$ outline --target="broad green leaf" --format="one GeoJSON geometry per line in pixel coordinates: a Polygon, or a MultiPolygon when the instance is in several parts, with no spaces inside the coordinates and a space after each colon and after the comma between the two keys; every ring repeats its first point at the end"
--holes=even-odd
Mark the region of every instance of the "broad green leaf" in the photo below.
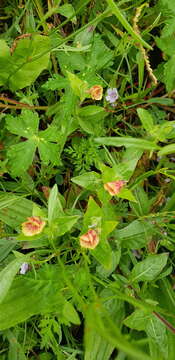
{"type": "Polygon", "coordinates": [[[122,164],[121,162],[118,166],[117,164],[118,171],[120,168],[121,177],[125,180],[129,181],[134,172],[135,169],[139,160],[142,156],[143,155],[143,151],[142,149],[132,148],[132,152],[128,146],[125,151],[122,158],[122,164]]]}
{"type": "Polygon", "coordinates": [[[17,324],[26,320],[32,316],[38,314],[47,314],[55,311],[61,315],[63,307],[65,303],[65,299],[62,294],[60,290],[63,286],[62,276],[60,270],[57,266],[51,266],[51,264],[48,268],[47,273],[43,273],[42,269],[37,271],[37,277],[33,279],[29,277],[30,273],[24,276],[20,275],[14,280],[10,289],[5,299],[0,305],[0,330],[7,329],[17,324]]]}
{"type": "Polygon", "coordinates": [[[63,314],[66,319],[70,322],[74,324],[78,325],[80,324],[80,320],[79,316],[77,312],[71,303],[67,301],[64,306],[63,309],[63,314]]]}
{"type": "Polygon", "coordinates": [[[144,191],[143,187],[138,185],[134,191],[134,195],[137,201],[137,203],[131,203],[130,205],[131,207],[134,211],[137,216],[139,215],[140,216],[147,215],[149,213],[150,209],[150,204],[147,193],[144,191]]]}
{"type": "Polygon", "coordinates": [[[153,224],[152,226],[150,225],[152,224],[141,221],[135,220],[126,226],[122,229],[118,230],[116,230],[116,238],[120,240],[121,244],[122,247],[130,249],[138,249],[143,247],[147,245],[147,244],[150,240],[150,236],[152,236],[154,229],[153,224]]]}
{"type": "Polygon", "coordinates": [[[47,141],[56,142],[59,140],[60,135],[58,129],[58,127],[52,125],[50,126],[45,130],[41,131],[40,131],[39,136],[42,140],[43,139],[47,141]]]}
{"type": "Polygon", "coordinates": [[[60,161],[59,156],[59,145],[55,143],[47,142],[44,138],[40,138],[40,140],[38,144],[38,148],[41,160],[44,163],[42,164],[48,165],[50,162],[54,165],[58,165],[60,161]]]}
{"type": "Polygon", "coordinates": [[[31,139],[29,139],[29,140],[21,142],[18,144],[13,145],[8,149],[7,154],[7,155],[9,159],[9,163],[10,169],[12,176],[21,176],[29,167],[32,164],[36,148],[36,146],[35,142],[31,139]]]}
{"type": "Polygon", "coordinates": [[[155,143],[147,140],[129,137],[104,137],[100,138],[96,138],[93,140],[99,144],[110,146],[118,146],[116,147],[123,146],[132,148],[133,147],[139,149],[148,150],[152,150],[161,149],[155,143]]]}
{"type": "Polygon", "coordinates": [[[56,232],[57,236],[61,236],[67,232],[71,230],[71,229],[76,223],[80,217],[81,216],[74,215],[76,216],[61,216],[54,221],[53,225],[54,229],[56,226],[56,232]]]}
{"type": "Polygon", "coordinates": [[[59,199],[58,195],[58,191],[57,184],[55,184],[51,190],[50,193],[48,201],[48,218],[49,226],[58,216],[59,215],[63,215],[63,210],[62,205],[59,199]]]}
{"type": "Polygon", "coordinates": [[[98,187],[97,186],[101,184],[101,177],[98,173],[94,172],[89,172],[85,173],[76,177],[74,177],[70,180],[74,183],[75,183],[80,186],[90,190],[94,190],[98,187]]]}
{"type": "Polygon", "coordinates": [[[153,316],[150,310],[150,314],[149,312],[144,312],[143,310],[139,309],[137,309],[123,321],[126,326],[132,329],[134,329],[140,331],[145,330],[147,322],[151,321],[150,320],[153,316]]]}
{"type": "MultiPolygon", "coordinates": [[[[85,360],[107,360],[111,359],[111,355],[115,347],[114,345],[110,344],[110,342],[97,332],[93,323],[87,316],[85,326],[85,339],[84,337],[85,345],[85,360]]],[[[104,303],[105,309],[109,310],[109,314],[115,319],[117,326],[119,326],[124,315],[124,306],[123,302],[115,298],[114,299],[115,293],[108,288],[107,288],[100,293],[100,298],[102,298],[104,303]]]]}
{"type": "Polygon", "coordinates": [[[6,118],[6,128],[12,133],[20,136],[26,138],[28,138],[32,136],[37,133],[39,124],[39,118],[37,113],[29,110],[23,110],[19,116],[17,117],[15,117],[11,115],[7,115],[6,118]]]}
{"type": "Polygon", "coordinates": [[[75,95],[79,97],[82,102],[87,96],[87,93],[88,85],[85,81],[81,80],[78,76],[68,71],[67,70],[67,74],[70,84],[70,85],[75,95]]]}
{"type": "Polygon", "coordinates": [[[135,329],[139,331],[144,331],[146,332],[148,337],[152,339],[156,347],[156,344],[163,355],[164,354],[167,359],[168,353],[168,345],[167,340],[166,327],[156,316],[151,313],[145,312],[139,309],[140,310],[135,310],[131,315],[124,320],[124,324],[132,329],[135,329]]]}
{"type": "Polygon", "coordinates": [[[21,89],[32,84],[44,69],[48,68],[50,53],[50,41],[49,37],[40,35],[32,35],[32,38],[21,39],[17,42],[17,46],[13,53],[11,57],[12,66],[9,73],[8,82],[9,86],[12,91],[16,91],[17,89],[21,89]]]}
{"type": "Polygon", "coordinates": [[[2,303],[8,292],[10,288],[14,278],[25,258],[26,257],[22,256],[21,257],[14,260],[7,265],[0,273],[0,304],[2,303]]]}
{"type": "Polygon", "coordinates": [[[0,220],[2,221],[13,228],[15,228],[18,226],[27,219],[27,217],[31,216],[32,214],[33,203],[29,200],[21,197],[22,196],[17,196],[13,194],[5,193],[0,193],[0,220]]]}
{"type": "Polygon", "coordinates": [[[98,204],[97,204],[93,198],[94,197],[90,197],[88,203],[87,209],[84,215],[83,224],[82,234],[88,230],[88,227],[93,225],[95,227],[101,226],[102,210],[98,204]]]}
{"type": "Polygon", "coordinates": [[[137,281],[151,281],[155,279],[160,273],[165,266],[167,262],[168,258],[168,254],[166,253],[161,253],[163,254],[155,255],[150,255],[144,260],[137,263],[132,270],[130,279],[131,279],[132,282],[137,281]]]}
{"type": "Polygon", "coordinates": [[[158,153],[158,156],[161,156],[171,154],[175,152],[175,144],[172,144],[164,146],[158,153]]]}
{"type": "Polygon", "coordinates": [[[114,271],[115,273],[115,270],[119,264],[121,256],[121,251],[120,250],[116,251],[112,251],[112,262],[111,267],[107,269],[105,268],[103,267],[105,266],[99,265],[96,267],[96,271],[99,276],[104,278],[108,278],[114,271]]]}
{"type": "Polygon", "coordinates": [[[13,67],[13,62],[11,62],[11,58],[10,49],[7,44],[5,40],[0,39],[0,47],[1,51],[0,56],[0,86],[2,86],[6,81],[9,75],[9,72],[12,65],[13,67]]]}
{"type": "Polygon", "coordinates": [[[109,271],[111,269],[113,261],[113,255],[112,250],[109,244],[106,239],[103,239],[102,236],[99,244],[95,249],[91,250],[91,253],[99,263],[103,266],[105,270],[109,271]]]}
{"type": "Polygon", "coordinates": [[[136,198],[135,197],[130,190],[126,188],[122,188],[118,194],[116,195],[117,197],[125,199],[133,202],[137,202],[136,198]]]}
{"type": "MultiPolygon", "coordinates": [[[[67,70],[68,70],[73,73],[75,71],[82,71],[85,69],[86,65],[85,59],[81,53],[77,53],[71,52],[71,53],[67,51],[62,52],[58,51],[56,57],[57,55],[58,62],[61,69],[61,71],[66,77],[67,75],[67,70]]],[[[67,85],[69,85],[69,81],[70,80],[66,79],[67,83],[67,85]]],[[[78,45],[79,47],[79,42],[78,45]]]]}
{"type": "Polygon", "coordinates": [[[174,90],[175,84],[175,55],[174,55],[169,59],[164,66],[164,80],[166,87],[167,91],[170,92],[174,90]]]}
{"type": "Polygon", "coordinates": [[[72,21],[75,25],[77,21],[76,18],[76,14],[74,9],[72,5],[70,4],[65,4],[61,6],[60,5],[58,9],[58,13],[59,13],[67,18],[73,17],[72,18],[71,22],[72,21]]]}
{"type": "Polygon", "coordinates": [[[11,238],[10,239],[4,238],[3,237],[0,241],[0,262],[2,262],[14,248],[16,245],[16,241],[14,240],[13,242],[11,238]]]}
{"type": "MultiPolygon", "coordinates": [[[[159,37],[156,36],[155,39],[157,46],[161,49],[163,53],[169,56],[170,56],[174,55],[175,47],[174,43],[172,40],[173,34],[174,36],[175,27],[172,14],[172,10],[171,12],[171,16],[167,16],[169,17],[166,19],[165,25],[162,30],[161,32],[161,36],[159,37]]],[[[171,3],[172,2],[167,0],[167,5],[171,3]]],[[[161,5],[163,8],[163,2],[166,0],[163,0],[161,5]]],[[[162,10],[164,11],[164,9],[161,9],[161,11],[163,14],[162,10]]],[[[159,4],[162,2],[159,0],[159,4]]],[[[168,9],[167,7],[165,11],[168,9]]]]}
{"type": "Polygon", "coordinates": [[[135,329],[139,331],[144,331],[147,333],[148,337],[152,339],[155,345],[157,344],[161,352],[162,353],[168,355],[167,337],[166,330],[166,326],[154,315],[150,312],[145,312],[139,309],[140,310],[135,310],[131,315],[124,320],[124,324],[132,329],[135,329]]]}
{"type": "Polygon", "coordinates": [[[160,351],[160,356],[162,355],[166,358],[164,359],[169,359],[168,354],[168,343],[166,327],[164,323],[160,321],[161,320],[154,316],[152,316],[148,322],[147,321],[145,330],[147,334],[147,336],[153,340],[153,343],[154,341],[157,348],[158,346],[158,351],[160,351]]]}
{"type": "Polygon", "coordinates": [[[90,70],[88,69],[98,70],[106,67],[110,63],[111,65],[111,60],[112,60],[114,56],[114,52],[108,48],[105,44],[105,43],[97,33],[94,37],[92,46],[89,55],[87,55],[87,59],[88,71],[90,70]]]}
{"type": "MultiPolygon", "coordinates": [[[[103,115],[106,113],[103,107],[94,105],[89,105],[87,106],[86,106],[82,108],[80,108],[78,112],[80,116],[85,117],[91,116],[95,116],[95,117],[100,114],[103,115]]],[[[95,118],[94,121],[96,120],[95,118]]]]}
{"type": "Polygon", "coordinates": [[[47,90],[51,90],[53,91],[62,89],[66,87],[67,87],[68,83],[68,80],[66,79],[62,76],[58,74],[54,74],[53,77],[48,79],[42,86],[43,89],[47,90]]]}
{"type": "MultiPolygon", "coordinates": [[[[127,340],[121,333],[119,327],[115,324],[117,323],[112,320],[112,316],[110,316],[109,312],[105,312],[100,303],[95,303],[89,305],[86,310],[85,325],[85,347],[93,349],[90,346],[92,339],[92,334],[90,331],[94,330],[94,334],[99,334],[102,338],[110,344],[114,346],[119,350],[121,350],[124,354],[128,354],[131,358],[141,360],[151,360],[151,358],[145,353],[141,351],[138,347],[127,340]]],[[[86,360],[91,360],[88,356],[86,360]]]]}
{"type": "Polygon", "coordinates": [[[86,132],[93,135],[98,136],[102,135],[104,132],[104,119],[108,114],[106,113],[102,107],[93,105],[90,105],[83,108],[80,108],[78,115],[79,126],[86,132]]]}
{"type": "Polygon", "coordinates": [[[152,129],[154,125],[154,122],[152,117],[149,111],[145,109],[141,108],[138,108],[137,111],[138,115],[140,119],[144,129],[149,133],[152,129]]]}

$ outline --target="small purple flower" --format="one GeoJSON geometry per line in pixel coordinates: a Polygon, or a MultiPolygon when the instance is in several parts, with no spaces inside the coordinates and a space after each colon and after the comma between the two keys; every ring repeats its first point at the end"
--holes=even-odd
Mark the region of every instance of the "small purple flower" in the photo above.
{"type": "Polygon", "coordinates": [[[107,91],[107,93],[106,100],[110,103],[112,104],[115,103],[115,102],[118,98],[119,97],[118,92],[116,88],[109,88],[107,91]]]}
{"type": "Polygon", "coordinates": [[[28,263],[23,263],[20,268],[20,272],[19,273],[23,275],[27,272],[29,267],[28,263]]]}

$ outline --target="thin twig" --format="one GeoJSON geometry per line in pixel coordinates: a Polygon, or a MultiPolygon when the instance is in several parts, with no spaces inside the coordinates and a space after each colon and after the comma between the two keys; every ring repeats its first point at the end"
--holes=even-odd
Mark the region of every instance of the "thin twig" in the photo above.
{"type": "Polygon", "coordinates": [[[48,106],[35,106],[27,104],[20,102],[17,101],[9,98],[3,97],[5,96],[0,96],[0,100],[2,101],[16,105],[16,106],[11,105],[7,104],[4,104],[0,103],[0,108],[15,109],[22,109],[24,108],[33,110],[31,109],[33,109],[46,111],[48,108],[48,106]]]}
{"type": "Polygon", "coordinates": [[[35,110],[33,109],[37,110],[41,110],[46,111],[48,110],[48,106],[32,106],[25,104],[27,105],[17,105],[15,106],[7,104],[1,104],[0,102],[0,108],[7,109],[28,109],[35,110]]]}

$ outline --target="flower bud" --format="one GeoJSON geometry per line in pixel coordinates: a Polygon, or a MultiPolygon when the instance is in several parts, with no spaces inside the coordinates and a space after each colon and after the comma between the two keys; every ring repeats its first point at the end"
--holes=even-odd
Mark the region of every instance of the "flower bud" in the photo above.
{"type": "Polygon", "coordinates": [[[99,241],[99,236],[97,231],[93,229],[91,229],[86,233],[81,236],[80,237],[80,243],[81,247],[92,249],[93,249],[98,245],[99,241]]]}
{"type": "Polygon", "coordinates": [[[123,180],[119,180],[117,181],[109,182],[105,184],[104,185],[105,190],[109,192],[109,194],[113,196],[118,194],[125,184],[127,182],[123,180]]]}
{"type": "Polygon", "coordinates": [[[96,85],[92,86],[89,90],[90,96],[91,94],[92,99],[97,100],[101,100],[103,95],[103,87],[100,85],[96,85]]]}
{"type": "Polygon", "coordinates": [[[22,231],[25,236],[33,236],[42,232],[43,229],[46,224],[46,222],[42,220],[39,216],[31,216],[33,217],[28,217],[26,222],[22,223],[22,231]]]}

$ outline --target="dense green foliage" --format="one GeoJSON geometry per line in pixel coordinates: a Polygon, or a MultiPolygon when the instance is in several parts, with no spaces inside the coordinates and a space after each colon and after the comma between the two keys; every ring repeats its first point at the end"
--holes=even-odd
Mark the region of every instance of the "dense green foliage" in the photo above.
{"type": "Polygon", "coordinates": [[[175,9],[173,0],[120,0],[2,0],[0,6],[0,227],[0,360],[174,360],[175,348],[175,297],[174,293],[175,207],[175,120],[174,116],[175,78],[175,9]]]}

